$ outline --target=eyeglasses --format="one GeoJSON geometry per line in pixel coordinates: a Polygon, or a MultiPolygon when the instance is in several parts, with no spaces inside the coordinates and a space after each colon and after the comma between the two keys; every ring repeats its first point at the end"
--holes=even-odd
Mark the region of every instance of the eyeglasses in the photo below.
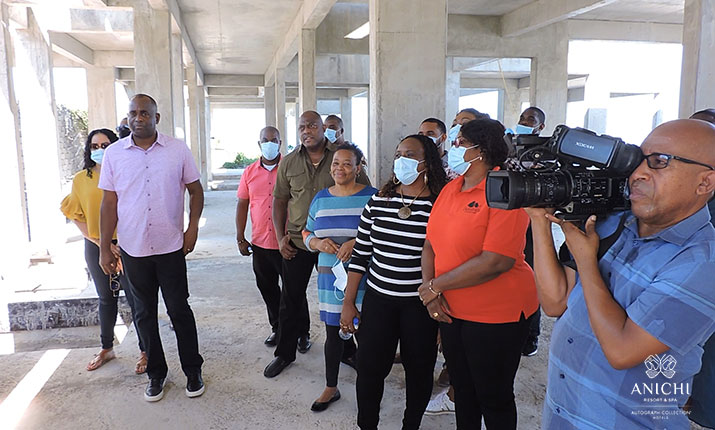
{"type": "Polygon", "coordinates": [[[654,169],[662,169],[667,167],[672,159],[674,159],[685,163],[699,165],[707,168],[711,170],[715,170],[715,167],[711,166],[707,164],[685,158],[669,154],[659,153],[652,153],[643,157],[646,158],[645,159],[649,168],[654,169]]]}
{"type": "Polygon", "coordinates": [[[319,127],[319,124],[314,122],[310,122],[312,123],[298,125],[299,130],[302,130],[306,128],[315,130],[316,129],[319,127]]]}
{"type": "Polygon", "coordinates": [[[113,294],[113,297],[119,297],[119,292],[121,288],[120,280],[120,276],[119,273],[115,273],[110,275],[109,280],[109,287],[113,294]]]}
{"type": "Polygon", "coordinates": [[[91,150],[96,150],[100,148],[105,149],[113,143],[110,142],[104,142],[106,143],[99,144],[91,143],[90,146],[91,150]]]}
{"type": "Polygon", "coordinates": [[[121,126],[117,126],[115,130],[118,132],[121,132],[123,130],[129,130],[129,126],[127,125],[119,125],[121,126]]]}

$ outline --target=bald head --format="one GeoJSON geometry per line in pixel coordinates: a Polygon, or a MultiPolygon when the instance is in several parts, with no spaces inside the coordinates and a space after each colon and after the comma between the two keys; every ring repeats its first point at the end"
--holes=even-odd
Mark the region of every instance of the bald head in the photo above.
{"type": "Polygon", "coordinates": [[[715,166],[715,126],[704,121],[688,119],[671,121],[660,125],[650,133],[641,146],[644,156],[648,158],[642,162],[629,177],[631,210],[638,219],[640,235],[644,237],[654,234],[689,217],[703,208],[715,190],[715,170],[710,166],[715,166]]]}
{"type": "Polygon", "coordinates": [[[643,144],[644,153],[647,155],[646,149],[654,145],[664,149],[654,152],[663,152],[681,156],[710,165],[715,166],[715,125],[701,120],[687,119],[668,121],[655,128],[646,139],[643,144]]]}

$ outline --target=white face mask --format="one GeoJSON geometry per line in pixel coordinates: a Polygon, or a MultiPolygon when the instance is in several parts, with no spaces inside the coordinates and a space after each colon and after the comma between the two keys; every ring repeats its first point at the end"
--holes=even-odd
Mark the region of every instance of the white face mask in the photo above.
{"type": "Polygon", "coordinates": [[[280,145],[278,143],[270,141],[260,143],[262,155],[266,160],[274,160],[278,156],[279,152],[280,145]]]}
{"type": "MultiPolygon", "coordinates": [[[[342,261],[338,260],[335,265],[331,269],[332,273],[335,275],[336,279],[334,283],[334,287],[339,291],[342,292],[342,296],[344,297],[344,292],[347,286],[348,276],[342,261]]],[[[337,291],[335,293],[337,298],[341,300],[338,296],[337,291]]]]}

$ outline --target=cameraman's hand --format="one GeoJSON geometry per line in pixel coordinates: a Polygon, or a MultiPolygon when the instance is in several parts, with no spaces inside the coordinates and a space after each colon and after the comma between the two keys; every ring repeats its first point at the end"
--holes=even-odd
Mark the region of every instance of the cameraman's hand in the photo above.
{"type": "Polygon", "coordinates": [[[524,210],[531,219],[532,223],[539,222],[548,221],[552,221],[546,216],[555,214],[555,208],[528,207],[525,207],[524,210]]]}
{"type": "Polygon", "coordinates": [[[592,263],[597,263],[597,255],[599,246],[600,238],[595,229],[596,219],[596,215],[592,215],[586,220],[584,232],[574,223],[561,220],[552,215],[545,216],[551,221],[560,225],[564,233],[566,242],[569,250],[576,262],[577,266],[581,267],[585,264],[592,263]]]}

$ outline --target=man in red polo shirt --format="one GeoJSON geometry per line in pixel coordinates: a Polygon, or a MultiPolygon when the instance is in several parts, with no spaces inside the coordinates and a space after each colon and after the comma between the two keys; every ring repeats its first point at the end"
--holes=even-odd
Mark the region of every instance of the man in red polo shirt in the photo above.
{"type": "Polygon", "coordinates": [[[279,318],[279,311],[281,290],[278,281],[281,274],[282,261],[273,225],[272,212],[273,189],[275,184],[278,164],[281,158],[280,153],[281,140],[279,131],[275,127],[269,126],[261,130],[258,144],[262,154],[261,158],[246,168],[241,178],[237,194],[238,199],[236,213],[237,244],[240,254],[246,256],[253,254],[253,268],[258,288],[266,305],[269,322],[273,331],[263,342],[268,346],[276,346],[279,318]],[[251,238],[250,243],[245,237],[245,230],[249,208],[251,216],[251,238]]]}

